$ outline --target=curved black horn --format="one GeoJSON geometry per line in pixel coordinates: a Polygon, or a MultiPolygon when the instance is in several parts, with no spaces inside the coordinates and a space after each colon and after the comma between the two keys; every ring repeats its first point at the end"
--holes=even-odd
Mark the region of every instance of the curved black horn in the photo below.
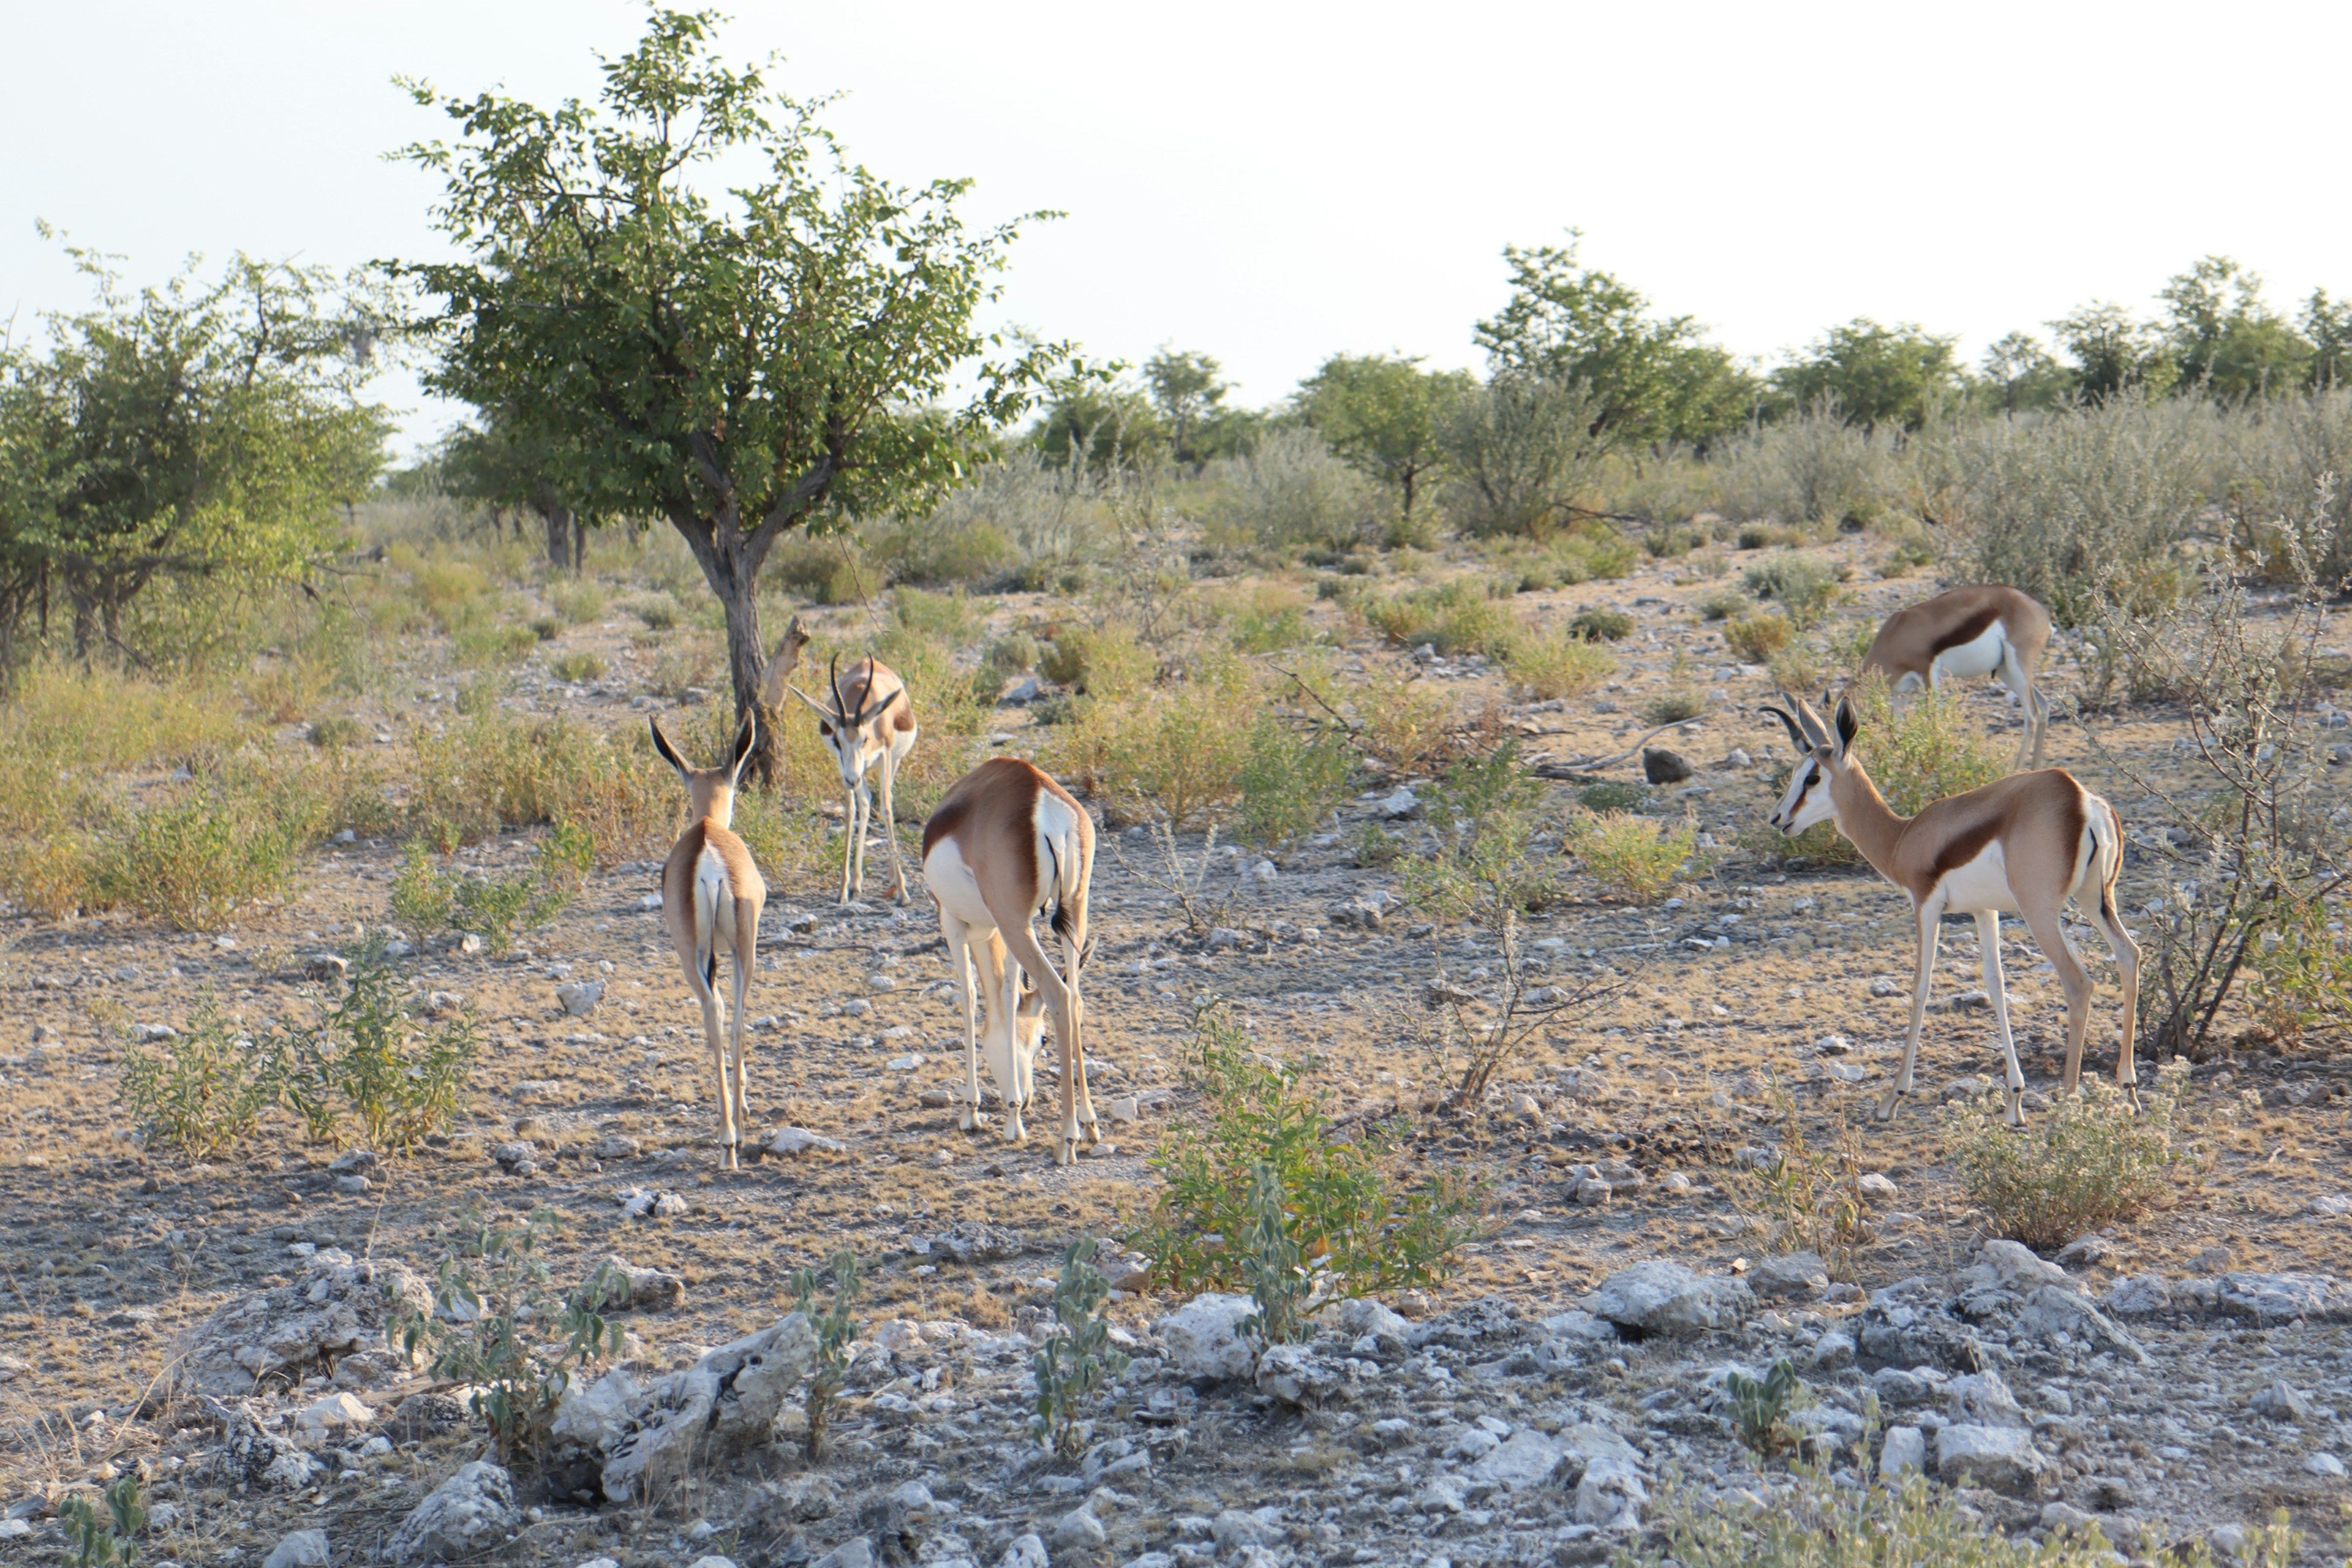
{"type": "Polygon", "coordinates": [[[832,691],[835,700],[835,712],[845,725],[850,717],[838,679],[838,654],[836,650],[831,660],[829,678],[832,691]]]}
{"type": "Polygon", "coordinates": [[[1811,743],[1802,733],[1797,721],[1790,713],[1780,708],[1768,705],[1758,710],[1760,713],[1771,715],[1781,721],[1788,732],[1793,745],[1801,752],[1811,750],[1811,743]]]}

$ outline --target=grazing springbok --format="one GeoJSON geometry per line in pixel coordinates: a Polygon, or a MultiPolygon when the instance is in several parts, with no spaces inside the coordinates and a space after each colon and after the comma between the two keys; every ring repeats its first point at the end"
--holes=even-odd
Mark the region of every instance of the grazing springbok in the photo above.
{"type": "Polygon", "coordinates": [[[746,718],[725,766],[694,770],[677,753],[656,720],[649,720],[656,750],[679,774],[688,792],[692,821],[677,840],[664,866],[661,887],[665,924],[700,1008],[718,1081],[724,1169],[739,1168],[739,1142],[750,1121],[746,1079],[745,998],[756,956],[759,921],[767,890],[751,852],[730,828],[738,781],[755,747],[757,721],[746,718]],[[732,1014],[730,1021],[715,991],[720,952],[733,954],[732,1014]],[[726,1032],[731,1021],[732,1080],[726,1032]]]}
{"type": "Polygon", "coordinates": [[[968,1131],[979,1126],[972,962],[976,956],[990,991],[990,1064],[1006,1107],[1004,1139],[1016,1142],[1026,1137],[1021,1112],[1034,1100],[1030,1064],[1037,1048],[1036,996],[1022,994],[1033,984],[1053,1018],[1059,1058],[1061,1121],[1055,1158],[1058,1165],[1074,1162],[1080,1133],[1091,1144],[1099,1137],[1088,1092],[1081,1034],[1080,970],[1087,951],[1087,903],[1095,851],[1095,827],[1087,812],[1054,779],[1025,761],[999,756],[983,763],[954,784],[925,826],[922,867],[925,882],[934,896],[961,996],[967,1045],[967,1079],[960,1124],[968,1131]],[[1042,913],[1061,939],[1065,969],[1057,971],[1035,940],[1030,922],[1042,913]]]}
{"type": "Polygon", "coordinates": [[[2041,765],[2049,707],[2034,682],[2037,668],[2053,633],[2050,614],[2042,604],[2020,589],[1994,584],[1959,587],[1893,613],[1882,626],[1863,661],[1862,671],[1883,671],[1896,700],[1924,687],[1936,689],[1947,677],[1993,676],[2018,697],[2028,729],[2013,767],[2041,765]]]}
{"type": "Polygon", "coordinates": [[[2059,912],[2069,899],[2093,900],[2092,916],[2115,955],[2121,977],[2123,1025],[2116,1079],[2137,1106],[2134,1038],[2140,954],[2120,918],[2113,897],[2123,858],[2123,826],[2113,806],[2062,769],[2023,773],[1932,803],[1907,819],[1888,807],[1851,749],[1860,723],[1851,701],[1838,702],[1832,736],[1811,707],[1799,700],[1794,716],[1780,707],[1761,710],[1782,721],[1799,756],[1771,826],[1791,837],[1830,818],[1874,868],[1910,896],[1918,945],[1910,1023],[1900,1075],[1876,1110],[1884,1121],[1911,1088],[1942,915],[1948,910],[1976,915],[1985,987],[1991,1001],[2005,1063],[2008,1121],[2021,1127],[2023,1081],[2010,1026],[2000,958],[2000,913],[2019,913],[2056,972],[2068,999],[2064,1090],[2076,1089],[2095,986],[2065,941],[2059,912]]]}
{"type": "Polygon", "coordinates": [[[892,898],[902,905],[909,900],[894,822],[895,773],[916,742],[919,730],[905,681],[869,656],[843,680],[835,656],[830,671],[831,708],[793,687],[787,688],[817,715],[821,740],[838,763],[845,790],[847,831],[840,903],[862,895],[866,833],[874,805],[865,775],[879,767],[882,819],[893,877],[892,898]]]}

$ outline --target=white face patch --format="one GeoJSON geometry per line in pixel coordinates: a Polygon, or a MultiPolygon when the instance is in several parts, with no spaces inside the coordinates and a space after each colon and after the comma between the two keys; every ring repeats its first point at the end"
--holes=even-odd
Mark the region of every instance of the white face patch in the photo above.
{"type": "Polygon", "coordinates": [[[1833,816],[1834,807],[1831,798],[1824,768],[1816,756],[1809,754],[1800,758],[1780,805],[1770,819],[1771,826],[1790,837],[1833,816]]]}

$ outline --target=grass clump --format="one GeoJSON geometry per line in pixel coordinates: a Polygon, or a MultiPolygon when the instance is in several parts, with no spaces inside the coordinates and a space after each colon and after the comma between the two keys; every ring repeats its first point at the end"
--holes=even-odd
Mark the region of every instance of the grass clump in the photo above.
{"type": "Polygon", "coordinates": [[[436,869],[423,841],[411,841],[391,897],[394,916],[425,932],[454,930],[480,935],[493,954],[506,954],[519,931],[546,927],[569,904],[580,882],[594,861],[594,842],[583,829],[560,823],[542,843],[535,869],[522,876],[462,875],[436,869]]]}
{"type": "Polygon", "coordinates": [[[1733,618],[1744,615],[1753,607],[1752,602],[1746,595],[1728,588],[1710,589],[1696,601],[1696,606],[1702,619],[1709,622],[1733,618]]]}
{"type": "Polygon", "coordinates": [[[1517,743],[1507,741],[1486,756],[1458,762],[1427,800],[1426,813],[1438,840],[1434,851],[1404,863],[1402,889],[1407,901],[1438,920],[1474,920],[1500,934],[1514,916],[1557,901],[1559,889],[1549,858],[1532,853],[1531,844],[1545,791],[1542,782],[1520,771],[1517,743]]]}
{"type": "Polygon", "coordinates": [[[2010,1129],[1991,1097],[1957,1110],[1947,1133],[1947,1145],[1971,1202],[1986,1212],[2000,1235],[2042,1251],[2062,1247],[2104,1225],[2137,1216],[2167,1189],[2173,1170],[2191,1157],[2175,1141],[2179,1074],[2164,1071],[2136,1113],[2121,1089],[2086,1077],[2079,1097],[2061,1097],[2026,1130],[2010,1129]]]}
{"type": "Polygon", "coordinates": [[[1615,657],[1573,631],[1563,634],[1528,633],[1511,640],[1507,651],[1506,668],[1513,694],[1525,700],[1549,700],[1587,695],[1617,671],[1615,657]]]}
{"type": "Polygon", "coordinates": [[[1402,1163],[1402,1126],[1387,1124],[1353,1129],[1354,1142],[1337,1137],[1327,1094],[1307,1089],[1296,1069],[1264,1058],[1219,1002],[1197,1010],[1186,1075],[1202,1098],[1198,1109],[1169,1126],[1150,1158],[1168,1186],[1126,1243],[1152,1257],[1155,1283],[1183,1295],[1205,1289],[1248,1290],[1258,1275],[1293,1257],[1312,1275],[1311,1300],[1291,1301],[1301,1316],[1328,1301],[1443,1282],[1455,1272],[1462,1248],[1478,1237],[1480,1191],[1447,1172],[1412,1179],[1402,1163]]]}
{"type": "Polygon", "coordinates": [[[1585,816],[1570,825],[1566,846],[1606,891],[1636,903],[1648,904],[1661,900],[1680,878],[1696,850],[1697,827],[1687,820],[1674,829],[1647,818],[1618,812],[1585,816]]]}
{"type": "Polygon", "coordinates": [[[681,618],[681,609],[677,600],[667,594],[655,594],[636,596],[629,601],[624,607],[650,631],[662,632],[675,629],[681,618]]]}
{"type": "Polygon", "coordinates": [[[1742,579],[1747,591],[1758,598],[1777,603],[1797,630],[1808,629],[1817,624],[1842,595],[1835,574],[1828,565],[1797,551],[1789,549],[1746,570],[1742,579]]]}
{"type": "Polygon", "coordinates": [[[1833,1150],[1817,1150],[1808,1138],[1792,1096],[1776,1082],[1772,1098],[1782,1122],[1780,1142],[1767,1163],[1738,1172],[1729,1184],[1735,1205],[1759,1226],[1776,1254],[1809,1251],[1821,1258],[1832,1279],[1850,1283],[1859,1280],[1859,1251],[1870,1240],[1866,1207],[1859,1183],[1864,1171],[1857,1133],[1841,1118],[1837,1145],[1833,1150]]]}
{"type": "Polygon", "coordinates": [[[1641,711],[1642,721],[1646,725],[1656,726],[1677,722],[1699,717],[1707,710],[1709,704],[1706,694],[1696,685],[1678,682],[1646,701],[1641,711]]]}
{"type": "Polygon", "coordinates": [[[1588,642],[1617,642],[1628,637],[1633,629],[1633,617],[1622,612],[1592,606],[1580,612],[1570,621],[1570,630],[1577,637],[1588,642]]]}
{"type": "Polygon", "coordinates": [[[1097,628],[1076,626],[1063,627],[1038,658],[1035,667],[1045,679],[1087,695],[1122,701],[1135,697],[1150,686],[1158,671],[1158,658],[1143,646],[1131,628],[1113,625],[1097,628]]]}
{"type": "Polygon", "coordinates": [[[607,597],[602,587],[592,580],[562,579],[550,584],[545,592],[548,602],[566,623],[577,625],[596,620],[604,615],[607,605],[607,597]]]}
{"type": "Polygon", "coordinates": [[[1722,629],[1726,642],[1744,664],[1768,665],[1792,639],[1796,628],[1786,616],[1755,611],[1727,622],[1722,629]]]}
{"type": "MultiPolygon", "coordinates": [[[[1061,768],[1080,779],[1088,795],[1120,803],[1133,820],[1162,819],[1178,832],[1203,823],[1242,797],[1253,747],[1252,714],[1233,694],[1204,683],[1167,689],[1138,702],[1089,701],[1057,738],[1061,768]]],[[[1261,755],[1261,766],[1276,767],[1276,749],[1270,746],[1261,755]]]]}
{"type": "Polygon", "coordinates": [[[1582,787],[1576,792],[1576,799],[1586,810],[1595,813],[1625,812],[1636,811],[1647,801],[1650,793],[1647,786],[1614,781],[1604,781],[1582,787]]]}
{"type": "Polygon", "coordinates": [[[1413,589],[1385,598],[1367,597],[1357,601],[1354,607],[1362,620],[1394,646],[1427,647],[1443,655],[1479,653],[1493,657],[1504,652],[1514,632],[1513,622],[1499,603],[1469,579],[1459,579],[1435,586],[1413,589]]]}
{"type": "Polygon", "coordinates": [[[556,679],[567,683],[578,683],[602,679],[609,671],[609,662],[598,652],[583,649],[561,655],[550,662],[550,672],[556,679]]]}

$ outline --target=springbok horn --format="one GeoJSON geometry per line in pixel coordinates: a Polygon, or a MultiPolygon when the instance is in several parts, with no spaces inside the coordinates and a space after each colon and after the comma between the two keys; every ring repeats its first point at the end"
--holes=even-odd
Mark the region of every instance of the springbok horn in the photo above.
{"type": "Polygon", "coordinates": [[[829,674],[830,684],[835,698],[837,717],[845,726],[854,727],[849,725],[850,714],[838,680],[838,652],[833,656],[829,674]]]}
{"type": "Polygon", "coordinates": [[[1794,746],[1801,752],[1811,750],[1810,743],[1801,732],[1796,721],[1789,712],[1778,707],[1765,706],[1758,711],[1778,718],[1785,727],[1794,746]]]}

